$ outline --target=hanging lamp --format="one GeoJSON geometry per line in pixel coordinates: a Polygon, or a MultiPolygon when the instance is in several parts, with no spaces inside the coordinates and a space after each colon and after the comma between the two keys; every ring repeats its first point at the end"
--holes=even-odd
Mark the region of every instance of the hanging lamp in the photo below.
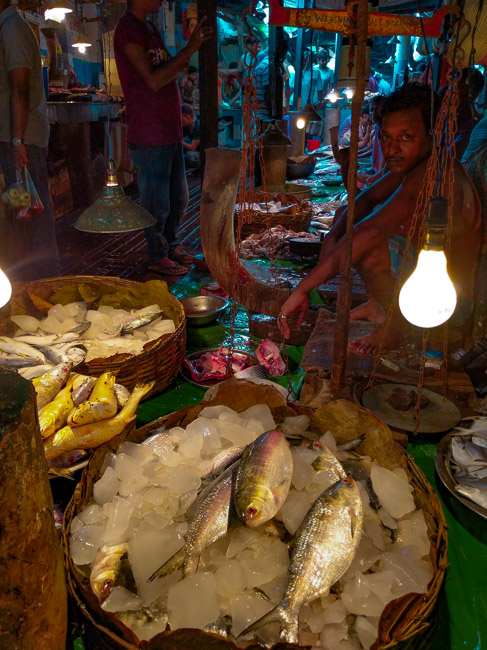
{"type": "Polygon", "coordinates": [[[399,296],[399,307],[404,317],[412,324],[424,328],[436,327],[447,321],[452,315],[456,307],[457,297],[455,288],[448,274],[444,245],[448,221],[448,202],[443,198],[434,198],[429,200],[428,207],[428,212],[424,223],[425,235],[424,243],[419,254],[416,268],[401,289],[399,296]]]}
{"type": "Polygon", "coordinates": [[[67,0],[49,0],[46,6],[44,14],[44,18],[47,20],[51,19],[57,22],[62,22],[65,17],[67,13],[72,13],[73,10],[67,0]]]}
{"type": "Polygon", "coordinates": [[[291,139],[286,135],[284,133],[276,123],[275,121],[272,121],[266,129],[262,136],[262,142],[263,146],[287,146],[292,145],[291,139]]]}
{"type": "Polygon", "coordinates": [[[74,226],[81,231],[95,233],[117,233],[135,231],[156,225],[156,220],[148,211],[125,196],[122,188],[119,184],[114,160],[110,159],[108,163],[107,178],[100,197],[80,215],[74,226]]]}
{"type": "Polygon", "coordinates": [[[72,43],[72,48],[77,48],[80,54],[84,54],[86,52],[86,48],[92,46],[92,44],[88,38],[86,37],[84,33],[80,32],[79,32],[78,36],[74,43],[72,43]]]}
{"type": "Polygon", "coordinates": [[[299,110],[296,114],[296,125],[299,129],[303,129],[307,122],[321,122],[323,118],[319,115],[310,102],[308,102],[303,109],[299,110]]]}
{"type": "Polygon", "coordinates": [[[11,284],[7,276],[4,271],[0,267],[0,308],[7,304],[11,298],[12,290],[11,284]]]}

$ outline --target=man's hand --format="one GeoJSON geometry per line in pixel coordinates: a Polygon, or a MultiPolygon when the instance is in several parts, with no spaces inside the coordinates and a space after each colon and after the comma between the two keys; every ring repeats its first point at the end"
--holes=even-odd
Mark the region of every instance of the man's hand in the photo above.
{"type": "Polygon", "coordinates": [[[193,31],[188,42],[187,46],[189,50],[193,53],[197,52],[200,48],[203,42],[211,38],[213,31],[212,27],[203,26],[207,19],[206,15],[198,22],[193,31]]]}
{"type": "Polygon", "coordinates": [[[281,333],[287,340],[290,336],[290,329],[288,319],[296,311],[296,326],[300,328],[309,305],[309,298],[308,294],[300,292],[298,287],[289,297],[283,305],[277,320],[278,326],[281,333]]]}
{"type": "Polygon", "coordinates": [[[28,157],[25,145],[21,143],[21,145],[12,147],[13,151],[13,155],[14,163],[16,170],[20,171],[25,168],[28,164],[28,157]]]}

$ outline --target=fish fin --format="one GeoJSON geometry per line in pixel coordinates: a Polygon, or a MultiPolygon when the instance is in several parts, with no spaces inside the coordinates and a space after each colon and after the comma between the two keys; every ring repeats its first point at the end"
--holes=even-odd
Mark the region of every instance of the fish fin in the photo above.
{"type": "Polygon", "coordinates": [[[74,472],[67,468],[63,468],[61,469],[49,467],[48,470],[48,475],[54,477],[59,477],[71,480],[76,482],[76,478],[74,472]]]}
{"type": "Polygon", "coordinates": [[[350,514],[351,526],[351,533],[352,539],[358,534],[360,534],[361,530],[360,523],[360,519],[355,513],[352,509],[349,509],[350,514]]]}
{"type": "Polygon", "coordinates": [[[241,638],[261,627],[264,625],[272,623],[277,621],[281,623],[279,605],[272,609],[266,614],[244,629],[237,637],[237,639],[241,638]]]}
{"type": "Polygon", "coordinates": [[[200,559],[200,555],[194,555],[190,557],[185,558],[183,566],[183,577],[185,578],[194,575],[197,571],[200,559]]]}
{"type": "Polygon", "coordinates": [[[185,562],[184,546],[179,550],[170,558],[148,578],[148,582],[151,582],[158,578],[164,577],[175,571],[183,566],[185,562]]]}

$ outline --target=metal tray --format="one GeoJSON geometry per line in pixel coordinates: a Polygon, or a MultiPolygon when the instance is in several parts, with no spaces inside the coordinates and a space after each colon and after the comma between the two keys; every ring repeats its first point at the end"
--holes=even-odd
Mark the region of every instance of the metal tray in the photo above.
{"type": "Polygon", "coordinates": [[[457,493],[454,488],[457,483],[454,478],[451,468],[451,448],[450,444],[451,440],[458,433],[449,433],[442,438],[438,444],[435,455],[435,465],[437,473],[442,482],[447,489],[460,503],[487,520],[487,510],[481,506],[457,493]]]}
{"type": "MultiPolygon", "coordinates": [[[[367,408],[389,425],[402,430],[411,432],[415,431],[415,412],[413,407],[406,411],[400,411],[393,408],[387,401],[392,392],[397,388],[403,388],[407,390],[417,390],[417,386],[402,384],[385,384],[375,384],[373,388],[364,392],[361,399],[362,405],[367,408]]],[[[461,418],[460,412],[454,404],[440,395],[428,389],[423,389],[421,393],[428,398],[430,402],[427,407],[421,410],[418,432],[426,434],[434,434],[447,431],[457,425],[461,418]]]]}
{"type": "MultiPolygon", "coordinates": [[[[180,369],[180,373],[184,380],[202,388],[209,388],[225,380],[223,379],[209,379],[202,382],[196,382],[192,377],[190,372],[183,363],[180,369]]],[[[247,367],[251,366],[258,365],[258,361],[252,353],[236,349],[232,349],[233,355],[240,355],[248,359],[249,363],[247,367]]],[[[191,360],[197,359],[204,354],[210,352],[217,352],[220,348],[212,348],[198,351],[186,356],[186,359],[191,360]]]]}

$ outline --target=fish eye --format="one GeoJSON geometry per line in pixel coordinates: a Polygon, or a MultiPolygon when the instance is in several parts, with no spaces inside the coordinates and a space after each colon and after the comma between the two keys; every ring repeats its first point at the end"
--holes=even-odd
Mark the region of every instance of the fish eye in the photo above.
{"type": "Polygon", "coordinates": [[[247,509],[247,514],[252,518],[258,513],[257,509],[253,506],[249,506],[247,509]]]}

